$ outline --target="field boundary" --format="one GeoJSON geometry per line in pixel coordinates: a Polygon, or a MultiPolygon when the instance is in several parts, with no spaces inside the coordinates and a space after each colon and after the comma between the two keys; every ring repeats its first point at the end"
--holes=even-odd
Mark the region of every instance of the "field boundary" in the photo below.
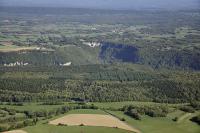
{"type": "MultiPolygon", "coordinates": [[[[124,119],[117,116],[118,115],[113,114],[110,112],[106,110],[101,110],[116,118],[120,120],[121,122],[121,119],[124,119]]],[[[127,122],[123,121],[123,122],[129,126],[130,126],[136,130],[138,130],[134,132],[138,133],[141,133],[141,131],[134,127],[128,124],[127,122]]]]}

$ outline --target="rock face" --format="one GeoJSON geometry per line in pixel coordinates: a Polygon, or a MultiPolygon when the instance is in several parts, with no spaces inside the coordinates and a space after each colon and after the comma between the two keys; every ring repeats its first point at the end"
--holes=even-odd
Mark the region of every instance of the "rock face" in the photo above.
{"type": "Polygon", "coordinates": [[[181,49],[181,50],[168,47],[161,48],[157,49],[152,47],[137,47],[134,45],[121,44],[117,44],[106,42],[102,42],[98,43],[91,43],[90,46],[69,46],[55,49],[54,51],[42,51],[38,50],[18,52],[0,52],[0,66],[10,67],[19,66],[65,66],[76,65],[94,64],[109,63],[119,63],[123,62],[132,63],[143,64],[149,66],[153,68],[163,68],[161,67],[170,68],[174,68],[196,70],[200,70],[200,54],[199,49],[181,49]]]}
{"type": "Polygon", "coordinates": [[[84,42],[84,44],[94,48],[95,47],[97,47],[101,45],[101,43],[97,42],[84,42]]]}
{"type": "Polygon", "coordinates": [[[138,50],[136,47],[127,45],[119,44],[106,43],[102,43],[99,55],[100,59],[106,61],[110,62],[115,61],[129,62],[133,63],[137,63],[139,61],[138,50]]]}
{"type": "Polygon", "coordinates": [[[69,66],[73,63],[71,62],[66,62],[68,63],[60,64],[60,66],[69,66]]]}

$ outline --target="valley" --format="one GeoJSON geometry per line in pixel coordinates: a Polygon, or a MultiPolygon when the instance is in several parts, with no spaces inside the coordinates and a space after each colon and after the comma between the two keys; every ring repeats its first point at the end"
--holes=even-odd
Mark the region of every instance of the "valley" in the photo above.
{"type": "Polygon", "coordinates": [[[111,10],[77,8],[25,7],[0,7],[0,132],[7,133],[102,133],[190,133],[199,133],[200,129],[200,41],[200,13],[198,9],[184,10],[111,10]]]}

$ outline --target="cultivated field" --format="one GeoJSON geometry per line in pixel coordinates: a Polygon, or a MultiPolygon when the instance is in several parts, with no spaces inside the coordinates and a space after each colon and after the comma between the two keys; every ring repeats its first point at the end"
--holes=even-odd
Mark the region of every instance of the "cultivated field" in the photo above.
{"type": "Polygon", "coordinates": [[[1,46],[0,48],[0,52],[14,52],[24,50],[34,50],[37,48],[35,47],[24,47],[10,46],[1,46]]]}
{"type": "Polygon", "coordinates": [[[28,133],[22,130],[14,130],[12,131],[2,132],[5,133],[28,133]]]}
{"type": "Polygon", "coordinates": [[[133,128],[125,123],[110,115],[106,115],[92,114],[70,114],[65,116],[49,122],[49,124],[57,125],[61,124],[65,124],[71,126],[80,125],[82,124],[88,126],[95,126],[112,127],[119,128],[127,130],[132,131],[139,133],[139,131],[138,130],[133,128]]]}

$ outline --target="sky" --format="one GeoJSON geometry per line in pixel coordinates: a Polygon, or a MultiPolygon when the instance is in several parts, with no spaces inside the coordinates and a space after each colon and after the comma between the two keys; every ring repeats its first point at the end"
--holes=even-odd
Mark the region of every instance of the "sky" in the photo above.
{"type": "Polygon", "coordinates": [[[139,9],[148,8],[169,9],[184,9],[191,8],[200,9],[200,0],[0,0],[0,6],[15,6],[42,7],[61,7],[88,8],[108,9],[139,9]]]}

